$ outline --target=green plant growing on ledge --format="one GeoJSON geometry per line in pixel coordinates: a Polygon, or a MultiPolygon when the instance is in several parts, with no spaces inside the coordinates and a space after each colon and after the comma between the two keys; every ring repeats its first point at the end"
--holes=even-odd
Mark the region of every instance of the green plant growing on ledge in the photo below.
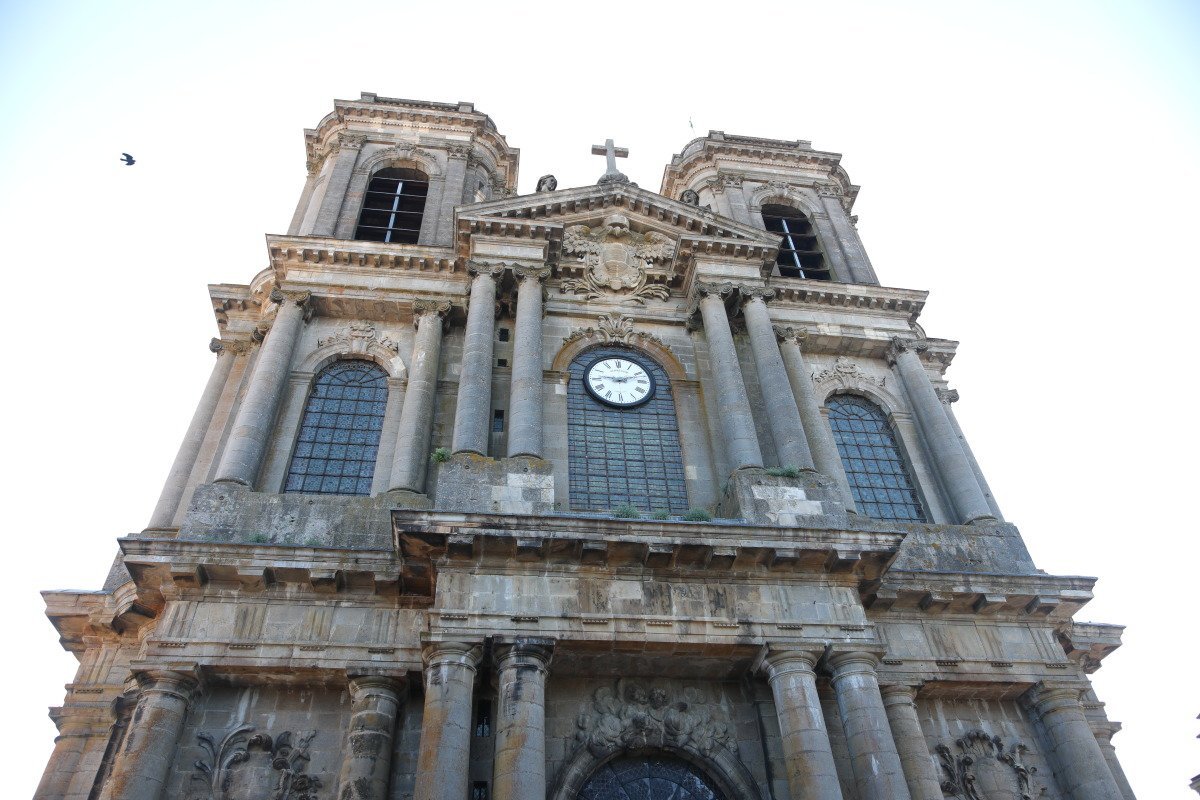
{"type": "Polygon", "coordinates": [[[269,542],[269,538],[267,535],[260,533],[255,533],[248,537],[248,542],[255,544],[264,544],[269,542]]]}
{"type": "Polygon", "coordinates": [[[788,466],[786,467],[778,467],[768,468],[766,471],[767,474],[774,477],[780,477],[795,478],[799,477],[799,469],[794,466],[788,466]]]}
{"type": "Polygon", "coordinates": [[[626,503],[613,508],[611,513],[614,517],[626,519],[635,519],[641,516],[639,510],[631,504],[626,503]]]}
{"type": "Polygon", "coordinates": [[[652,519],[657,520],[668,520],[671,516],[669,511],[665,510],[656,510],[651,516],[652,519]]]}
{"type": "Polygon", "coordinates": [[[684,521],[697,522],[706,522],[711,520],[712,518],[711,514],[705,509],[701,508],[691,508],[683,517],[684,521]]]}
{"type": "Polygon", "coordinates": [[[440,447],[433,450],[432,457],[433,461],[437,463],[445,463],[450,457],[451,453],[446,447],[440,447]]]}

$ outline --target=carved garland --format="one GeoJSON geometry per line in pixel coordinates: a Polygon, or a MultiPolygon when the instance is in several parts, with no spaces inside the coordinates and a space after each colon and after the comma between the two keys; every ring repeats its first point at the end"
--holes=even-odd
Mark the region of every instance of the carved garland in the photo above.
{"type": "Polygon", "coordinates": [[[652,343],[665,350],[669,349],[662,340],[651,334],[634,330],[632,320],[616,311],[598,318],[598,327],[578,328],[563,340],[565,346],[584,339],[594,339],[604,343],[614,343],[629,346],[644,346],[647,342],[652,343]]]}
{"type": "Polygon", "coordinates": [[[1022,760],[1028,749],[1021,741],[1011,744],[1007,751],[1001,738],[977,729],[954,741],[956,752],[946,745],[939,744],[936,748],[946,778],[940,786],[945,795],[970,800],[990,800],[1003,797],[1024,800],[1034,800],[1031,778],[1038,769],[1024,764],[1022,760]]]}
{"type": "Polygon", "coordinates": [[[601,687],[594,692],[591,709],[580,714],[577,719],[576,750],[586,747],[595,758],[602,758],[615,751],[668,747],[697,751],[708,756],[721,747],[736,755],[736,738],[723,708],[708,701],[702,690],[696,687],[677,688],[624,678],[612,686],[601,687]]]}
{"type": "Polygon", "coordinates": [[[270,772],[279,772],[278,778],[272,781],[270,800],[317,800],[317,791],[323,785],[319,777],[303,774],[310,760],[309,747],[317,732],[297,736],[293,745],[293,733],[287,730],[275,737],[265,733],[250,735],[255,729],[253,725],[241,725],[233,728],[218,741],[212,735],[202,732],[196,735],[200,745],[206,752],[207,758],[195,761],[192,779],[206,783],[205,795],[197,796],[197,800],[234,800],[230,790],[236,779],[253,782],[270,776],[270,772]]]}

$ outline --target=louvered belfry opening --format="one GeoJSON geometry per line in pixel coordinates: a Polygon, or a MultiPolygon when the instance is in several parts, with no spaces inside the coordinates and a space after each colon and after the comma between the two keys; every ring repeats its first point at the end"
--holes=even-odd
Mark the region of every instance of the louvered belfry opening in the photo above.
{"type": "Polygon", "coordinates": [[[791,207],[775,204],[770,204],[762,206],[762,215],[766,229],[782,236],[776,263],[779,276],[831,281],[832,277],[826,264],[811,222],[803,212],[791,207]]]}
{"type": "Polygon", "coordinates": [[[405,168],[387,168],[374,173],[369,183],[355,236],[359,240],[411,244],[417,245],[428,191],[428,177],[419,171],[405,168]]]}

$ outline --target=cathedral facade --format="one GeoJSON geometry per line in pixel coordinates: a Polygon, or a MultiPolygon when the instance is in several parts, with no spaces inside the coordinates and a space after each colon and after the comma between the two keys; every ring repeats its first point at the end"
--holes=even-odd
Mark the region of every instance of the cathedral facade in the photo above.
{"type": "Polygon", "coordinates": [[[795,142],[709,132],[670,160],[657,193],[628,181],[612,140],[593,148],[608,164],[596,185],[563,189],[547,174],[531,195],[516,194],[519,153],[474,106],[364,96],[341,102],[305,136],[309,175],[287,235],[268,235],[268,265],[247,283],[212,284],[214,368],[146,530],[125,537],[103,590],[46,592],[47,614],[81,665],[54,717],[60,733],[36,797],[78,800],[684,800],[1001,800],[1134,800],[1110,741],[1115,731],[1087,678],[1120,643],[1121,627],[1075,621],[1095,579],[1043,573],[999,508],[955,418],[945,375],[957,343],[928,336],[918,322],[927,293],[882,286],[855,230],[855,187],[834,154],[795,142]]]}

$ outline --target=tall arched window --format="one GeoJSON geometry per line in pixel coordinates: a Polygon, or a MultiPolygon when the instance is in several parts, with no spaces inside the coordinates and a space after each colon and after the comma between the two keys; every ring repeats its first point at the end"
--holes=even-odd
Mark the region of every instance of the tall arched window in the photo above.
{"type": "Polygon", "coordinates": [[[791,207],[775,204],[770,204],[762,206],[762,216],[766,229],[782,236],[777,259],[777,271],[780,276],[804,278],[818,280],[831,280],[831,274],[826,264],[811,222],[803,212],[791,207]]]}
{"type": "Polygon", "coordinates": [[[858,511],[874,518],[924,522],[926,518],[895,437],[882,410],[872,402],[854,395],[835,395],[828,400],[829,420],[858,511]]]}
{"type": "Polygon", "coordinates": [[[370,179],[359,220],[355,238],[359,240],[412,244],[417,244],[428,191],[428,177],[417,170],[402,168],[386,168],[374,173],[370,179]]]}
{"type": "Polygon", "coordinates": [[[674,514],[687,513],[688,506],[682,454],[670,382],[663,368],[639,351],[615,345],[588,349],[570,364],[568,389],[568,423],[570,508],[582,511],[606,511],[629,504],[645,512],[664,511],[674,514]]]}
{"type": "Polygon", "coordinates": [[[578,795],[579,800],[724,800],[724,794],[692,765],[670,754],[652,753],[625,755],[602,765],[588,780],[578,795]]]}
{"type": "Polygon", "coordinates": [[[370,495],[387,397],[387,374],[374,363],[358,360],[336,361],[321,371],[316,378],[305,408],[300,430],[284,491],[316,494],[370,495]]]}

